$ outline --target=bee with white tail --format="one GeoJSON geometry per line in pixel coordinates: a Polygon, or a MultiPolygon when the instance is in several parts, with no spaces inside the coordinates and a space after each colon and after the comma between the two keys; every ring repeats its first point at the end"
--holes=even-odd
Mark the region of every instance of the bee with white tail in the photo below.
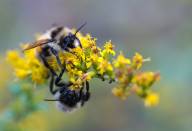
{"type": "Polygon", "coordinates": [[[46,101],[56,101],[56,105],[58,109],[64,112],[69,112],[73,111],[78,108],[83,106],[85,102],[86,102],[90,99],[89,84],[87,80],[82,86],[84,86],[81,89],[77,90],[71,90],[69,87],[73,84],[71,83],[65,83],[61,81],[60,76],[62,76],[62,72],[59,77],[55,80],[55,79],[53,75],[51,76],[50,87],[50,92],[53,96],[54,94],[55,99],[43,99],[46,101]],[[54,85],[55,85],[59,88],[55,89],[54,89],[54,85]],[[85,89],[87,91],[84,91],[84,87],[85,89]]]}

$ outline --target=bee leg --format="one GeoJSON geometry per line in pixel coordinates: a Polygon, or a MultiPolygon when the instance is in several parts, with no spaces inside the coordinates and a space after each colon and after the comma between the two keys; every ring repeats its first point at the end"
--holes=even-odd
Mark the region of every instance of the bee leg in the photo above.
{"type": "Polygon", "coordinates": [[[79,102],[82,98],[83,94],[83,88],[81,88],[79,92],[79,102]]]}
{"type": "Polygon", "coordinates": [[[71,86],[73,84],[70,82],[66,83],[64,82],[58,81],[60,82],[56,81],[55,84],[56,86],[61,87],[66,87],[67,88],[71,86]]]}
{"type": "MultiPolygon", "coordinates": [[[[87,80],[85,84],[86,86],[86,92],[84,92],[80,90],[80,95],[82,96],[80,96],[82,101],[81,102],[81,106],[83,106],[85,102],[87,102],[89,99],[90,98],[89,85],[88,81],[87,80]]],[[[82,89],[83,91],[83,88],[82,89]]]]}
{"type": "Polygon", "coordinates": [[[56,86],[61,87],[68,87],[72,85],[72,83],[70,82],[66,83],[61,81],[61,77],[63,76],[64,71],[62,71],[56,79],[55,84],[56,86]]]}
{"type": "Polygon", "coordinates": [[[83,86],[80,90],[79,95],[79,99],[81,102],[81,106],[83,106],[85,102],[84,97],[83,87],[84,88],[83,86]]]}
{"type": "Polygon", "coordinates": [[[69,48],[65,47],[64,49],[65,51],[73,54],[69,48]]]}
{"type": "Polygon", "coordinates": [[[86,83],[86,90],[84,100],[87,101],[89,100],[90,96],[89,88],[89,84],[87,80],[86,83]]]}
{"type": "Polygon", "coordinates": [[[110,83],[115,82],[115,79],[111,78],[109,81],[109,84],[112,84],[110,83]]]}
{"type": "Polygon", "coordinates": [[[58,51],[53,48],[51,48],[51,51],[56,58],[57,62],[59,65],[61,69],[61,70],[62,75],[65,71],[65,68],[62,64],[58,54],[58,51]]]}
{"type": "Polygon", "coordinates": [[[60,80],[63,75],[63,73],[64,73],[66,69],[65,70],[65,66],[63,66],[59,57],[58,52],[58,51],[53,48],[51,48],[51,51],[56,58],[57,62],[59,65],[61,69],[61,71],[59,75],[56,79],[56,81],[60,80]]]}
{"type": "Polygon", "coordinates": [[[54,75],[51,75],[50,86],[49,87],[51,94],[55,95],[54,94],[59,90],[53,90],[54,86],[54,75]]]}
{"type": "Polygon", "coordinates": [[[67,48],[64,48],[65,51],[71,53],[71,54],[76,56],[77,57],[78,57],[77,54],[76,54],[70,50],[70,49],[66,47],[67,48]]]}
{"type": "Polygon", "coordinates": [[[64,70],[62,70],[59,75],[56,79],[55,84],[59,83],[60,82],[62,77],[64,73],[64,70]]]}
{"type": "Polygon", "coordinates": [[[45,56],[42,54],[40,54],[40,58],[41,58],[44,64],[50,71],[54,76],[57,76],[56,72],[51,68],[47,61],[45,56]]]}

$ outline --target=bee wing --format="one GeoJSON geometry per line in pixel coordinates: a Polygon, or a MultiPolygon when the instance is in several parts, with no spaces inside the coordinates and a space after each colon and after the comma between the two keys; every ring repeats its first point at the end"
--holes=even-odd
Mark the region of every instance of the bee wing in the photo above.
{"type": "Polygon", "coordinates": [[[51,43],[49,42],[53,42],[53,40],[47,39],[42,39],[44,40],[39,40],[31,44],[27,47],[24,49],[22,50],[24,51],[29,50],[36,47],[46,44],[51,43]]]}

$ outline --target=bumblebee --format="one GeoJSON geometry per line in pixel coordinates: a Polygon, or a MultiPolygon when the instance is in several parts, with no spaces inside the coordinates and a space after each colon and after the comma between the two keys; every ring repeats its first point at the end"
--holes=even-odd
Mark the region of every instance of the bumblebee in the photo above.
{"type": "Polygon", "coordinates": [[[83,106],[85,102],[86,102],[90,99],[89,84],[87,80],[82,86],[84,86],[81,89],[77,90],[71,90],[69,87],[73,84],[71,83],[65,83],[61,81],[62,72],[59,77],[55,78],[57,79],[55,81],[54,75],[51,76],[50,87],[49,86],[50,92],[53,96],[54,94],[55,99],[43,99],[46,101],[56,101],[56,105],[58,109],[64,112],[69,112],[73,111],[78,108],[83,106]],[[54,85],[55,85],[59,88],[55,89],[54,89],[54,85]],[[84,87],[85,89],[87,91],[84,91],[84,87]]]}
{"type": "Polygon", "coordinates": [[[65,51],[70,52],[70,48],[71,49],[78,47],[82,47],[80,40],[76,37],[76,35],[86,24],[86,22],[78,28],[74,34],[72,34],[70,30],[62,26],[54,27],[44,33],[38,40],[31,44],[26,48],[23,51],[29,50],[33,48],[36,48],[36,53],[38,57],[50,71],[54,76],[57,76],[56,72],[54,71],[48,63],[47,61],[47,57],[54,55],[57,61],[57,62],[61,69],[61,73],[65,71],[65,66],[63,66],[60,59],[58,54],[60,50],[61,51],[65,51]]]}

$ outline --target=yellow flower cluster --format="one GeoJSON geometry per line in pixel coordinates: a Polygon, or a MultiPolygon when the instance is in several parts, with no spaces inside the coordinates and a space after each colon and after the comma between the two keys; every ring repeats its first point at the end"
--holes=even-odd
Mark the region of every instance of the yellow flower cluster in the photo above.
{"type": "Polygon", "coordinates": [[[48,77],[48,71],[41,63],[37,58],[35,54],[35,50],[29,50],[29,51],[24,53],[24,56],[21,56],[17,50],[12,50],[7,52],[7,61],[14,67],[14,71],[17,78],[21,79],[25,79],[29,77],[34,83],[41,84],[45,82],[45,81],[48,77]]]}
{"type": "Polygon", "coordinates": [[[158,95],[156,95],[156,99],[151,100],[151,88],[150,88],[155,82],[159,80],[160,76],[159,73],[149,72],[141,72],[138,70],[142,67],[143,63],[144,62],[148,60],[149,59],[143,59],[143,57],[141,54],[137,53],[136,52],[132,59],[129,59],[125,57],[121,52],[116,59],[114,61],[115,73],[115,77],[117,80],[117,85],[114,89],[113,87],[112,93],[122,99],[126,99],[130,93],[134,93],[142,98],[146,99],[145,100],[145,105],[148,106],[155,106],[159,99],[158,98],[157,99],[158,95]]]}
{"type": "Polygon", "coordinates": [[[154,82],[160,79],[159,73],[149,72],[144,72],[146,73],[141,73],[136,75],[133,80],[133,83],[137,84],[139,86],[145,89],[149,88],[154,82]]]}
{"type": "Polygon", "coordinates": [[[143,98],[144,98],[145,106],[149,107],[152,106],[156,106],[159,102],[159,95],[156,93],[152,92],[150,87],[154,84],[154,82],[158,81],[160,78],[160,77],[159,73],[149,72],[143,72],[145,73],[140,73],[136,75],[133,79],[133,83],[135,84],[135,87],[133,88],[135,93],[139,96],[143,98]]]}
{"type": "MultiPolygon", "coordinates": [[[[153,95],[149,93],[151,89],[150,87],[159,79],[159,74],[152,72],[141,72],[140,70],[144,62],[149,59],[144,59],[142,55],[138,53],[135,54],[132,59],[126,58],[121,51],[118,56],[115,58],[116,53],[113,43],[110,41],[105,42],[103,48],[97,47],[97,39],[90,36],[90,34],[84,35],[77,33],[77,36],[80,40],[83,48],[78,48],[72,49],[70,53],[68,52],[61,51],[59,55],[62,63],[66,68],[66,73],[69,79],[73,84],[71,88],[74,89],[79,89],[85,81],[89,81],[93,78],[99,78],[103,80],[107,80],[110,82],[115,82],[117,83],[116,87],[112,89],[112,93],[116,96],[122,99],[126,99],[130,93],[134,93],[139,96],[145,99],[145,105],[149,106],[157,103],[158,98],[153,95]]],[[[33,50],[26,51],[22,57],[19,52],[14,50],[7,53],[7,58],[8,60],[14,68],[15,73],[17,78],[22,79],[30,78],[35,83],[44,83],[48,78],[48,71],[42,63],[38,59],[35,54],[35,49],[31,49],[33,50]]],[[[48,62],[53,69],[59,73],[59,67],[54,57],[48,58],[48,62]]]]}

